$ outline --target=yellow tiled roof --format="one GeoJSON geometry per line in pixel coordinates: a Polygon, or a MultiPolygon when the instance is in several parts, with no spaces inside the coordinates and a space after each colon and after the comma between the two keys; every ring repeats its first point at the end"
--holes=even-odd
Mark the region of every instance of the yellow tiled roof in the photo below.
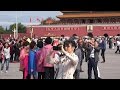
{"type": "Polygon", "coordinates": [[[59,18],[79,18],[92,17],[109,17],[120,16],[120,12],[113,12],[109,13],[111,12],[107,13],[103,12],[105,13],[100,12],[102,13],[81,13],[77,14],[79,13],[75,14],[76,13],[70,14],[72,13],[68,14],[65,14],[57,16],[59,18]]]}

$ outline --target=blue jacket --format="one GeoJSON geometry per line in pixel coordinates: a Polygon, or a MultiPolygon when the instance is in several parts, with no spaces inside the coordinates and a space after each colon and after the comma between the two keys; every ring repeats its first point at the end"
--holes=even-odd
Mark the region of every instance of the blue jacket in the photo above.
{"type": "Polygon", "coordinates": [[[106,42],[104,41],[103,40],[100,44],[101,49],[106,49],[106,42]]]}
{"type": "Polygon", "coordinates": [[[33,73],[31,71],[32,69],[34,74],[36,71],[36,52],[32,50],[29,51],[29,57],[28,66],[28,70],[29,74],[33,73]]]}

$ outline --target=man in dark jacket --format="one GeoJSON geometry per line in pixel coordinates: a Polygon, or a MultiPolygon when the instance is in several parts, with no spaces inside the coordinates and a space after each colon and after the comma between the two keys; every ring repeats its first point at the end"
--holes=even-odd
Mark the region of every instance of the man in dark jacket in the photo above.
{"type": "Polygon", "coordinates": [[[104,37],[102,37],[102,39],[100,43],[101,50],[101,54],[103,61],[100,63],[104,63],[105,61],[105,54],[106,46],[106,42],[104,37]]]}
{"type": "Polygon", "coordinates": [[[99,60],[99,55],[100,47],[99,47],[97,42],[96,42],[94,38],[91,38],[89,42],[88,40],[88,45],[86,47],[87,51],[87,55],[88,67],[88,79],[92,79],[92,68],[94,72],[94,75],[95,79],[98,79],[98,73],[97,68],[97,64],[99,60]]]}
{"type": "Polygon", "coordinates": [[[13,47],[14,48],[15,58],[14,56],[14,61],[19,62],[20,50],[19,49],[20,47],[18,41],[16,39],[16,42],[13,47]]]}

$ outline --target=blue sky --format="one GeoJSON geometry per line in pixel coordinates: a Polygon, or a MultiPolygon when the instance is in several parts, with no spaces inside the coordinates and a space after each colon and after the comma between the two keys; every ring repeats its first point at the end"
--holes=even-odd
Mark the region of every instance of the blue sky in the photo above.
{"type": "Polygon", "coordinates": [[[16,16],[17,14],[17,18],[18,22],[20,22],[25,25],[29,25],[30,23],[30,17],[32,21],[31,23],[36,25],[40,23],[35,19],[38,18],[41,20],[42,18],[46,19],[44,18],[50,17],[58,19],[56,17],[57,15],[61,15],[63,14],[59,11],[0,11],[0,26],[7,27],[5,26],[10,27],[8,26],[16,22],[16,16]]]}

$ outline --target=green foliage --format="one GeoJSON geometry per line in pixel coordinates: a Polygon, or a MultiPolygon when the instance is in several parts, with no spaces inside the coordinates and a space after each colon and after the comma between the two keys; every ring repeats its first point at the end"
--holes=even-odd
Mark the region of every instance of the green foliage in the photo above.
{"type": "MultiPolygon", "coordinates": [[[[11,25],[10,26],[8,30],[6,26],[5,30],[1,25],[0,28],[0,34],[12,34],[14,29],[16,28],[16,23],[15,23],[11,25]]],[[[26,33],[26,28],[23,24],[19,23],[18,24],[18,33],[26,33]]]]}
{"type": "Polygon", "coordinates": [[[5,31],[3,27],[1,25],[0,27],[0,34],[3,34],[5,31]]]}
{"type": "MultiPolygon", "coordinates": [[[[23,24],[19,23],[18,24],[18,33],[26,33],[26,28],[23,24]]],[[[12,31],[16,28],[16,24],[12,24],[12,26],[11,24],[9,30],[12,31]]]]}

